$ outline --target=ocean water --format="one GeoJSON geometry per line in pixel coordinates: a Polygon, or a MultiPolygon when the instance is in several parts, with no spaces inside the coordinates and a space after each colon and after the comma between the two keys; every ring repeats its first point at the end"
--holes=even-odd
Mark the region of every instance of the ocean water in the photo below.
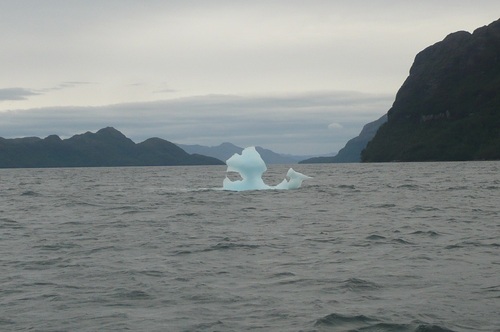
{"type": "MultiPolygon", "coordinates": [[[[295,165],[296,170],[313,177],[298,190],[230,192],[220,190],[226,167],[77,168],[69,169],[0,169],[0,331],[500,331],[500,162],[469,162],[465,163],[418,163],[295,165]]],[[[279,184],[288,166],[270,166],[265,179],[268,184],[279,184]]]]}

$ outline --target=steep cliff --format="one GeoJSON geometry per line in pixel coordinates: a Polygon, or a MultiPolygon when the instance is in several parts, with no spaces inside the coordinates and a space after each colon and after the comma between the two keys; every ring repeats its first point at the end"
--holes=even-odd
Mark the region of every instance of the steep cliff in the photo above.
{"type": "Polygon", "coordinates": [[[500,19],[471,33],[462,31],[450,34],[444,40],[425,49],[416,56],[408,77],[398,92],[392,107],[388,112],[388,122],[381,127],[362,153],[362,161],[368,162],[391,161],[471,160],[500,159],[500,19]]]}

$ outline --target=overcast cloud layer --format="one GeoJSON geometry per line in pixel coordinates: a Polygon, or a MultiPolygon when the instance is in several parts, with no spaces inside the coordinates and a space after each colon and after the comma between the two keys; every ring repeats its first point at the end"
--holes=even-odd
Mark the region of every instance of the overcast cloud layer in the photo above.
{"type": "Polygon", "coordinates": [[[137,141],[154,135],[182,143],[213,145],[226,141],[241,145],[262,145],[280,152],[317,154],[336,151],[360,131],[364,124],[377,119],[388,110],[417,53],[454,31],[463,30],[472,31],[499,18],[500,2],[486,0],[451,0],[407,2],[383,0],[265,1],[222,1],[113,0],[99,1],[73,0],[3,0],[0,13],[0,38],[2,45],[0,56],[0,137],[40,136],[54,134],[66,136],[89,130],[94,131],[108,125],[115,127],[137,141]]]}
{"type": "Polygon", "coordinates": [[[56,134],[66,138],[75,134],[112,125],[137,142],[156,136],[178,143],[214,146],[227,141],[240,146],[258,145],[281,152],[308,155],[315,154],[319,151],[332,152],[341,148],[345,142],[345,137],[355,137],[359,132],[360,126],[373,120],[373,115],[391,104],[392,96],[384,95],[371,95],[347,92],[247,98],[242,97],[217,95],[193,97],[154,102],[120,104],[98,107],[54,107],[4,112],[0,114],[0,131],[6,137],[32,136],[45,137],[51,134],[56,134]]]}

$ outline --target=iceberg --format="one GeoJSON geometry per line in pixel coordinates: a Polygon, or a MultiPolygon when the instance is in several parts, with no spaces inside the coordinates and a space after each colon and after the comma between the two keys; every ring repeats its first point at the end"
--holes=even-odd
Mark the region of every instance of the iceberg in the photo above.
{"type": "Polygon", "coordinates": [[[235,172],[239,173],[242,179],[233,181],[226,176],[223,182],[223,189],[233,191],[257,190],[280,189],[284,190],[289,189],[295,189],[299,188],[304,180],[311,177],[295,171],[292,167],[288,171],[284,180],[276,186],[270,186],[264,183],[262,176],[267,169],[266,165],[259,154],[254,147],[248,147],[243,150],[241,154],[236,153],[226,161],[227,168],[227,172],[235,172]]]}

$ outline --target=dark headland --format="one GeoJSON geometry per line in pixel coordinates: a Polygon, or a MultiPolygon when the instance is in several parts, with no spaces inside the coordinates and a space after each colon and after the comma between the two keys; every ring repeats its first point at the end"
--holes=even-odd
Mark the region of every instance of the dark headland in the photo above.
{"type": "Polygon", "coordinates": [[[500,160],[500,19],[471,33],[463,31],[452,33],[443,40],[425,49],[416,56],[408,77],[397,93],[395,101],[389,111],[376,121],[366,124],[358,136],[348,141],[335,157],[317,157],[301,161],[300,163],[325,163],[411,161],[454,161],[477,160],[500,160]]]}
{"type": "Polygon", "coordinates": [[[397,93],[393,106],[388,112],[388,121],[382,125],[362,153],[362,161],[369,162],[402,161],[454,161],[477,160],[500,160],[500,19],[488,25],[477,29],[472,33],[461,31],[450,34],[444,40],[425,49],[416,56],[408,77],[397,93]]]}
{"type": "Polygon", "coordinates": [[[194,154],[189,154],[173,143],[159,138],[150,138],[143,142],[136,144],[119,131],[111,127],[107,127],[100,130],[95,133],[87,132],[64,140],[54,134],[43,139],[36,137],[31,137],[10,139],[0,138],[0,168],[35,168],[58,167],[100,167],[123,166],[169,166],[192,165],[225,165],[222,161],[215,158],[194,154]]]}

